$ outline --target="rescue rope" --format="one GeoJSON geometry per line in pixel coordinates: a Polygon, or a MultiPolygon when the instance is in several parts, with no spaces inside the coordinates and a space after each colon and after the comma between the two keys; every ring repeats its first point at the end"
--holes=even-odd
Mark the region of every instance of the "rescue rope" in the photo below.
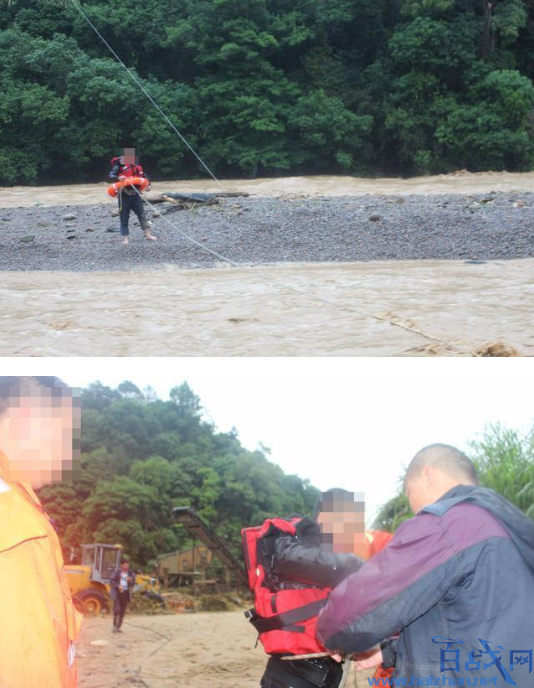
{"type": "MultiPolygon", "coordinates": [[[[161,637],[165,641],[154,650],[145,657],[143,662],[154,655],[166,646],[171,640],[171,638],[156,630],[155,629],[144,626],[137,625],[127,621],[123,622],[128,626],[146,631],[149,631],[161,637]]],[[[142,683],[146,688],[150,688],[150,686],[140,674],[141,674],[143,667],[142,663],[135,673],[135,677],[137,681],[142,683]]]]}
{"type": "MultiPolygon", "coordinates": [[[[274,277],[270,276],[269,281],[276,286],[286,289],[320,302],[352,314],[356,314],[382,322],[422,337],[433,342],[439,343],[451,349],[455,349],[459,352],[464,353],[458,346],[449,341],[427,333],[421,330],[394,320],[390,317],[386,316],[382,316],[353,306],[346,306],[321,296],[303,290],[283,282],[274,277]]],[[[248,266],[237,263],[233,260],[199,242],[175,225],[163,215],[159,212],[159,216],[185,239],[196,246],[220,260],[234,267],[242,269],[257,274],[255,269],[248,266]]],[[[131,186],[141,198],[144,203],[150,207],[153,212],[158,213],[152,204],[145,198],[141,194],[135,186],[131,186]]]]}
{"type": "MultiPolygon", "coordinates": [[[[272,280],[274,284],[299,294],[350,313],[364,316],[388,324],[429,340],[443,345],[449,348],[455,348],[460,351],[457,347],[450,342],[394,320],[386,316],[382,316],[357,308],[344,306],[325,298],[281,282],[277,280],[272,280]]],[[[147,91],[139,80],[121,59],[91,21],[76,0],[71,0],[72,4],[112,54],[165,120],[224,192],[226,189],[211,170],[204,162],[147,91]]],[[[166,217],[160,216],[173,228],[188,241],[222,261],[235,267],[251,270],[245,266],[241,266],[225,256],[201,244],[171,223],[166,217]]],[[[141,199],[155,212],[154,207],[145,199],[141,199]]],[[[134,185],[137,194],[141,195],[134,185]]]]}
{"type": "Polygon", "coordinates": [[[348,679],[351,662],[350,657],[346,656],[343,661],[343,668],[342,677],[340,682],[338,688],[345,688],[348,679]]]}
{"type": "Polygon", "coordinates": [[[80,6],[75,0],[71,0],[73,5],[113,55],[126,71],[130,77],[139,87],[152,104],[183,142],[223,191],[226,191],[226,189],[207,165],[197,153],[161,108],[152,97],[142,84],[116,53],[89,18],[80,6]]]}

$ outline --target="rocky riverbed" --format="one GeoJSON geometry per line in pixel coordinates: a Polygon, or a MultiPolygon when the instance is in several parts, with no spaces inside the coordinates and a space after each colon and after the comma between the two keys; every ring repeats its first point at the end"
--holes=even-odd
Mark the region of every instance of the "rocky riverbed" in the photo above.
{"type": "Polygon", "coordinates": [[[61,205],[0,208],[0,270],[109,271],[160,267],[171,265],[182,268],[206,268],[220,266],[221,259],[206,251],[204,247],[224,256],[240,265],[290,263],[346,262],[426,259],[478,261],[518,259],[534,257],[534,193],[493,192],[484,194],[466,194],[305,197],[264,197],[222,198],[217,205],[198,205],[182,211],[169,203],[159,203],[146,211],[158,243],[145,241],[135,216],[130,219],[130,246],[123,246],[117,230],[119,223],[114,202],[90,205],[61,205]],[[200,246],[192,244],[183,234],[190,235],[200,246]]]}

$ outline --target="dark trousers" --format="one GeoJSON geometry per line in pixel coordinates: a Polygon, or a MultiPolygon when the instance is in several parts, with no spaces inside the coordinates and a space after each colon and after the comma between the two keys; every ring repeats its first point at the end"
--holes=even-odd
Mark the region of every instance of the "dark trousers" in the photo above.
{"type": "Polygon", "coordinates": [[[137,216],[142,229],[147,230],[148,226],[144,210],[144,205],[140,196],[136,193],[132,196],[131,196],[124,192],[119,193],[119,203],[120,215],[121,235],[124,236],[129,236],[129,230],[128,225],[129,221],[130,211],[133,211],[137,216]]]}
{"type": "Polygon", "coordinates": [[[285,661],[276,656],[271,656],[268,661],[266,669],[260,683],[261,688],[337,688],[342,678],[342,665],[334,660],[327,658],[320,658],[308,660],[285,661]]]}
{"type": "Polygon", "coordinates": [[[113,606],[113,612],[114,616],[113,621],[115,627],[121,628],[126,611],[129,601],[129,592],[125,592],[117,591],[117,595],[114,601],[113,606]]]}

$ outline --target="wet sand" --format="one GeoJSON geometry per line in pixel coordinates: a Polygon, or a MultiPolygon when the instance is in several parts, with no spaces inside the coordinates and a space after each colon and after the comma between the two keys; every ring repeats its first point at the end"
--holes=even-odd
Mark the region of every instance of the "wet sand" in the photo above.
{"type": "Polygon", "coordinates": [[[358,356],[470,355],[484,344],[500,341],[517,348],[522,355],[534,355],[534,259],[472,265],[459,261],[389,261],[342,264],[293,264],[270,267],[182,270],[170,266],[163,270],[74,274],[58,272],[3,272],[0,297],[4,306],[0,323],[0,350],[4,356],[358,356]],[[394,322],[425,333],[429,338],[394,326],[394,322]],[[304,291],[327,301],[321,302],[287,287],[304,291]],[[385,317],[386,321],[373,319],[369,314],[385,317]]]}
{"type": "MultiPolygon", "coordinates": [[[[138,685],[147,688],[257,688],[267,659],[260,645],[255,649],[256,634],[241,612],[230,612],[186,614],[173,616],[126,616],[122,634],[112,634],[110,619],[86,617],[77,646],[79,688],[131,688],[138,685]],[[90,645],[96,641],[104,645],[90,645]]],[[[358,686],[364,686],[372,672],[358,673],[358,686]]],[[[346,688],[354,688],[356,678],[351,674],[346,688]]]]}
{"type": "MultiPolygon", "coordinates": [[[[222,185],[226,191],[234,192],[238,191],[260,196],[312,196],[379,195],[392,194],[396,195],[469,194],[496,192],[534,191],[534,172],[524,173],[491,172],[471,173],[460,171],[453,174],[419,177],[407,179],[391,178],[366,179],[344,176],[316,176],[245,180],[222,180],[222,185]]],[[[20,186],[0,188],[0,207],[8,208],[33,206],[37,203],[44,205],[76,205],[104,203],[110,200],[106,193],[107,183],[103,182],[98,184],[79,184],[56,186],[24,187],[20,186]]],[[[223,190],[214,180],[152,182],[153,194],[164,192],[215,192],[223,190]]]]}
{"type": "Polygon", "coordinates": [[[256,634],[246,621],[241,611],[220,613],[201,613],[170,616],[128,616],[124,623],[122,634],[112,634],[110,620],[102,618],[85,618],[77,648],[79,688],[130,688],[137,685],[153,688],[248,688],[258,686],[265,664],[265,655],[260,647],[254,649],[256,634]],[[90,645],[93,641],[109,643],[101,646],[90,645]]]}

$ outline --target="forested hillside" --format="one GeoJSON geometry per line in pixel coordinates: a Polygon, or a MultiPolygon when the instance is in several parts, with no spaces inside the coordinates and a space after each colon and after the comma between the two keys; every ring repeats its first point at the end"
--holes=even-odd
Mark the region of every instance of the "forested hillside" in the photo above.
{"type": "Polygon", "coordinates": [[[124,382],[114,390],[95,382],[82,391],[82,466],[73,481],[47,486],[40,490],[41,501],[55,521],[65,553],[69,554],[70,548],[93,542],[121,543],[137,565],[145,565],[159,554],[172,551],[190,543],[187,533],[173,523],[171,512],[173,506],[192,505],[218,535],[222,536],[237,554],[240,550],[240,528],[260,523],[268,516],[295,512],[311,514],[318,491],[299,477],[287,474],[265,457],[266,451],[249,451],[242,446],[235,432],[219,433],[210,422],[203,420],[200,401],[186,383],[172,389],[169,401],[158,400],[152,390],[140,391],[132,382],[124,382]]]}
{"type": "MultiPolygon", "coordinates": [[[[446,172],[461,168],[473,170],[529,170],[534,164],[534,1],[528,0],[219,0],[87,0],[79,5],[218,176],[249,176],[298,173],[414,174],[446,172]]],[[[105,179],[110,158],[125,146],[136,146],[150,175],[182,178],[207,175],[84,20],[71,0],[4,0],[0,5],[0,184],[52,181],[93,181],[105,179]]]]}

